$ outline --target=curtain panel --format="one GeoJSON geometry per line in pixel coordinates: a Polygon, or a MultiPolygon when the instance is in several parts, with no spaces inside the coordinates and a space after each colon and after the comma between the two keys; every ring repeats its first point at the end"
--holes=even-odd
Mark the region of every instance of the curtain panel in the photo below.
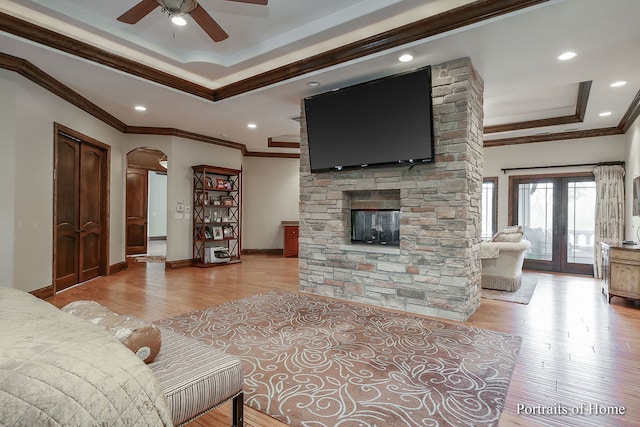
{"type": "Polygon", "coordinates": [[[624,192],[624,179],[625,171],[623,165],[600,165],[595,167],[593,172],[595,177],[596,189],[597,194],[596,199],[596,210],[594,252],[594,276],[597,278],[602,278],[602,271],[601,242],[612,244],[619,244],[624,239],[624,211],[625,207],[624,192]]]}

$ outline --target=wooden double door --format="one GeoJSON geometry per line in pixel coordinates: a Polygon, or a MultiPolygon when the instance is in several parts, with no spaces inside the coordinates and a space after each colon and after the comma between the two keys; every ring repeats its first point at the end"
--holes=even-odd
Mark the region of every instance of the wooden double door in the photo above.
{"type": "Polygon", "coordinates": [[[55,170],[54,187],[54,251],[53,255],[54,285],[54,292],[58,291],[107,273],[108,263],[108,182],[109,148],[104,144],[60,126],[56,126],[54,166],[55,170]]]}

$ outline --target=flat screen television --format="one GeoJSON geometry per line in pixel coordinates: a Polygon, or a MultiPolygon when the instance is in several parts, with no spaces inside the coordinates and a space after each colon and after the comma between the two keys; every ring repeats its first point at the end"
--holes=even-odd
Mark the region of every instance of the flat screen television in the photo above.
{"type": "Polygon", "coordinates": [[[304,102],[311,171],[316,172],[335,170],[345,170],[367,167],[412,165],[434,161],[433,122],[431,88],[431,66],[426,66],[419,69],[374,80],[306,98],[304,102]]]}

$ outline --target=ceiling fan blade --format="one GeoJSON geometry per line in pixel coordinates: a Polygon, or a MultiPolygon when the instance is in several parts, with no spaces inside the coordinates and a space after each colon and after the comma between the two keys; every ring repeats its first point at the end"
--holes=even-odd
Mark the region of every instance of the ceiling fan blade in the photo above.
{"type": "Polygon", "coordinates": [[[117,18],[117,20],[128,24],[135,24],[152,11],[160,5],[154,0],[142,0],[137,4],[133,7],[117,18]]]}
{"type": "Polygon", "coordinates": [[[268,5],[268,0],[227,0],[229,1],[233,1],[237,2],[253,4],[262,5],[268,5]]]}
{"type": "Polygon", "coordinates": [[[216,42],[218,42],[228,38],[228,35],[216,21],[199,5],[198,5],[196,9],[191,12],[191,16],[202,29],[216,42]]]}

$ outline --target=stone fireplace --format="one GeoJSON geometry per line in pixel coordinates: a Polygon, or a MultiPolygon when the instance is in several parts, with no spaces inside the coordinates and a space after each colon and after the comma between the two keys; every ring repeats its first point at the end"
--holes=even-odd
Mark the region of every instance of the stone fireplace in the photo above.
{"type": "MultiPolygon", "coordinates": [[[[310,173],[305,121],[301,128],[299,262],[301,291],[417,313],[465,321],[480,305],[480,262],[478,256],[480,238],[482,169],[482,99],[483,83],[467,57],[432,67],[432,90],[434,115],[435,163],[410,166],[310,173]],[[373,240],[352,242],[354,212],[388,212],[399,211],[398,244],[373,244],[373,240]]],[[[385,233],[394,228],[386,213],[374,218],[365,214],[365,225],[385,233]]],[[[369,237],[377,234],[372,229],[369,237]]]]}

